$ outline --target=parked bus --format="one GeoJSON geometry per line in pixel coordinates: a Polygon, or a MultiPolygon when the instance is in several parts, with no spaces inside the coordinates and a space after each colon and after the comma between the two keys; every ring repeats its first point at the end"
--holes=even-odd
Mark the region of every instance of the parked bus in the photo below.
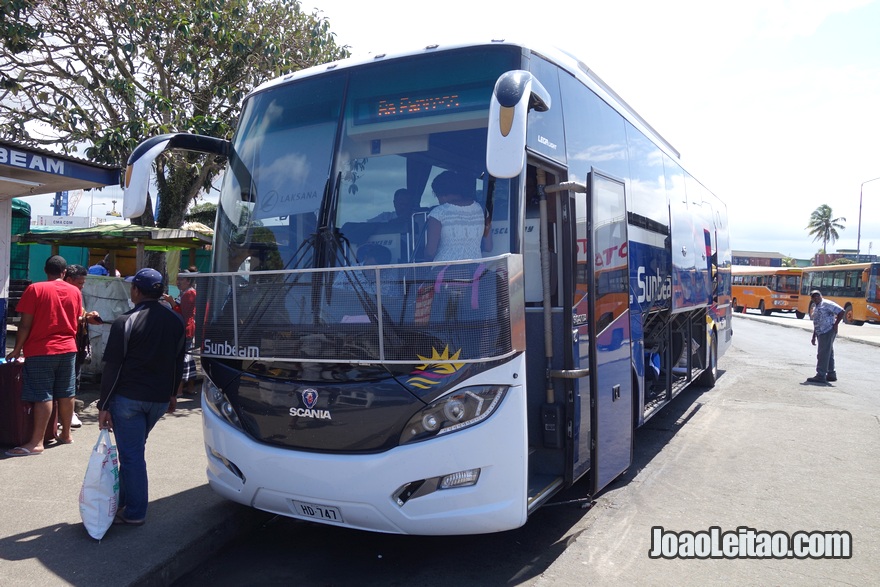
{"type": "Polygon", "coordinates": [[[813,306],[809,293],[813,290],[821,290],[823,297],[836,301],[845,311],[845,323],[860,326],[866,322],[880,324],[880,284],[877,277],[880,272],[880,262],[868,263],[834,265],[804,268],[802,276],[798,311],[812,316],[813,306]]]}
{"type": "Polygon", "coordinates": [[[795,312],[798,319],[803,318],[805,314],[798,309],[798,303],[801,275],[804,269],[798,268],[738,266],[732,266],[732,290],[731,294],[734,308],[737,312],[744,312],[748,309],[758,309],[762,315],[769,316],[773,312],[795,312]]]}
{"type": "Polygon", "coordinates": [[[178,133],[146,139],[132,154],[126,176],[125,216],[143,213],[152,161],[167,148],[198,151],[230,159],[219,197],[212,272],[198,277],[197,345],[205,375],[203,413],[209,484],[225,498],[277,514],[363,530],[428,535],[485,533],[517,528],[558,492],[581,479],[593,496],[632,465],[634,431],[690,384],[715,385],[719,358],[730,344],[730,249],[725,205],[682,168],[677,152],[584,65],[558,50],[536,51],[514,43],[494,42],[348,60],[299,71],[260,86],[247,97],[232,141],[178,133]],[[483,207],[491,233],[491,250],[473,258],[436,262],[424,256],[426,213],[433,204],[431,181],[449,169],[467,178],[467,193],[483,207]],[[394,193],[403,186],[416,197],[416,211],[388,219],[394,193]]]}

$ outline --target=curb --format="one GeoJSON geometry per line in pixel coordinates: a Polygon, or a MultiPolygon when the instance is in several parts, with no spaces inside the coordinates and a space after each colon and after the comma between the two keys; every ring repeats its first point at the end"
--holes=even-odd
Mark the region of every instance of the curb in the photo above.
{"type": "MultiPolygon", "coordinates": [[[[767,323],[791,329],[799,329],[808,332],[812,330],[810,321],[805,318],[798,322],[785,322],[776,320],[771,316],[763,316],[751,315],[747,313],[733,313],[734,318],[743,318],[760,322],[767,323]]],[[[838,333],[838,338],[858,343],[874,346],[880,346],[880,340],[870,340],[848,334],[842,334],[838,333]]],[[[854,328],[864,328],[870,325],[866,325],[860,326],[851,326],[854,328]]]]}
{"type": "Polygon", "coordinates": [[[224,548],[242,537],[252,533],[272,519],[275,515],[231,502],[225,501],[217,506],[223,510],[209,518],[220,520],[202,534],[195,538],[178,550],[172,557],[158,562],[140,578],[130,583],[128,587],[166,587],[183,578],[224,548]],[[237,511],[230,515],[228,510],[233,508],[237,511]]]}

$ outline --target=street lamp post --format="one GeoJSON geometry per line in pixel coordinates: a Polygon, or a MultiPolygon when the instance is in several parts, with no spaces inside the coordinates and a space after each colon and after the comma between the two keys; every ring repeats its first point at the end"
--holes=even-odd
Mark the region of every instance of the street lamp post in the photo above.
{"type": "Polygon", "coordinates": [[[91,228],[92,210],[95,205],[100,206],[106,206],[106,203],[91,203],[88,208],[87,214],[88,214],[89,221],[89,225],[91,228]]]}
{"type": "Polygon", "coordinates": [[[867,183],[875,181],[880,179],[879,177],[873,179],[862,182],[860,189],[860,194],[859,217],[858,223],[857,242],[857,253],[856,262],[860,262],[860,238],[861,228],[862,206],[863,186],[867,183]]]}

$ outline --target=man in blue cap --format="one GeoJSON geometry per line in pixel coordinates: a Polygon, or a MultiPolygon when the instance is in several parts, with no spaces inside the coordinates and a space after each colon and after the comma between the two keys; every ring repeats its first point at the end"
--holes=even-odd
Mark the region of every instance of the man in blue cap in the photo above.
{"type": "Polygon", "coordinates": [[[163,414],[173,412],[176,406],[175,394],[182,377],[185,346],[184,325],[180,315],[158,302],[164,290],[162,275],[154,269],[144,268],[125,280],[131,283],[130,296],[135,308],[113,321],[103,355],[104,367],[99,404],[99,426],[103,429],[112,429],[115,435],[120,464],[120,497],[118,514],[114,523],[141,526],[145,521],[148,499],[145,445],[149,433],[163,414]]]}

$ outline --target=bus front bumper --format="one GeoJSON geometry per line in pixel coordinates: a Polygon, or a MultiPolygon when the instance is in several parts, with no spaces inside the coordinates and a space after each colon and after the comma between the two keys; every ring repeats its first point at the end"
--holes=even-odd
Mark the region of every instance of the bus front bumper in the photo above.
{"type": "Polygon", "coordinates": [[[203,410],[204,436],[208,460],[207,473],[209,484],[218,493],[229,500],[280,515],[357,529],[388,533],[434,535],[454,535],[496,532],[520,527],[526,520],[528,457],[524,389],[520,386],[510,388],[504,401],[493,416],[473,427],[427,441],[403,446],[378,454],[354,455],[314,453],[274,447],[259,443],[229,425],[209,409],[203,410]],[[434,488],[439,478],[476,470],[479,478],[474,485],[447,489],[434,488]]]}

